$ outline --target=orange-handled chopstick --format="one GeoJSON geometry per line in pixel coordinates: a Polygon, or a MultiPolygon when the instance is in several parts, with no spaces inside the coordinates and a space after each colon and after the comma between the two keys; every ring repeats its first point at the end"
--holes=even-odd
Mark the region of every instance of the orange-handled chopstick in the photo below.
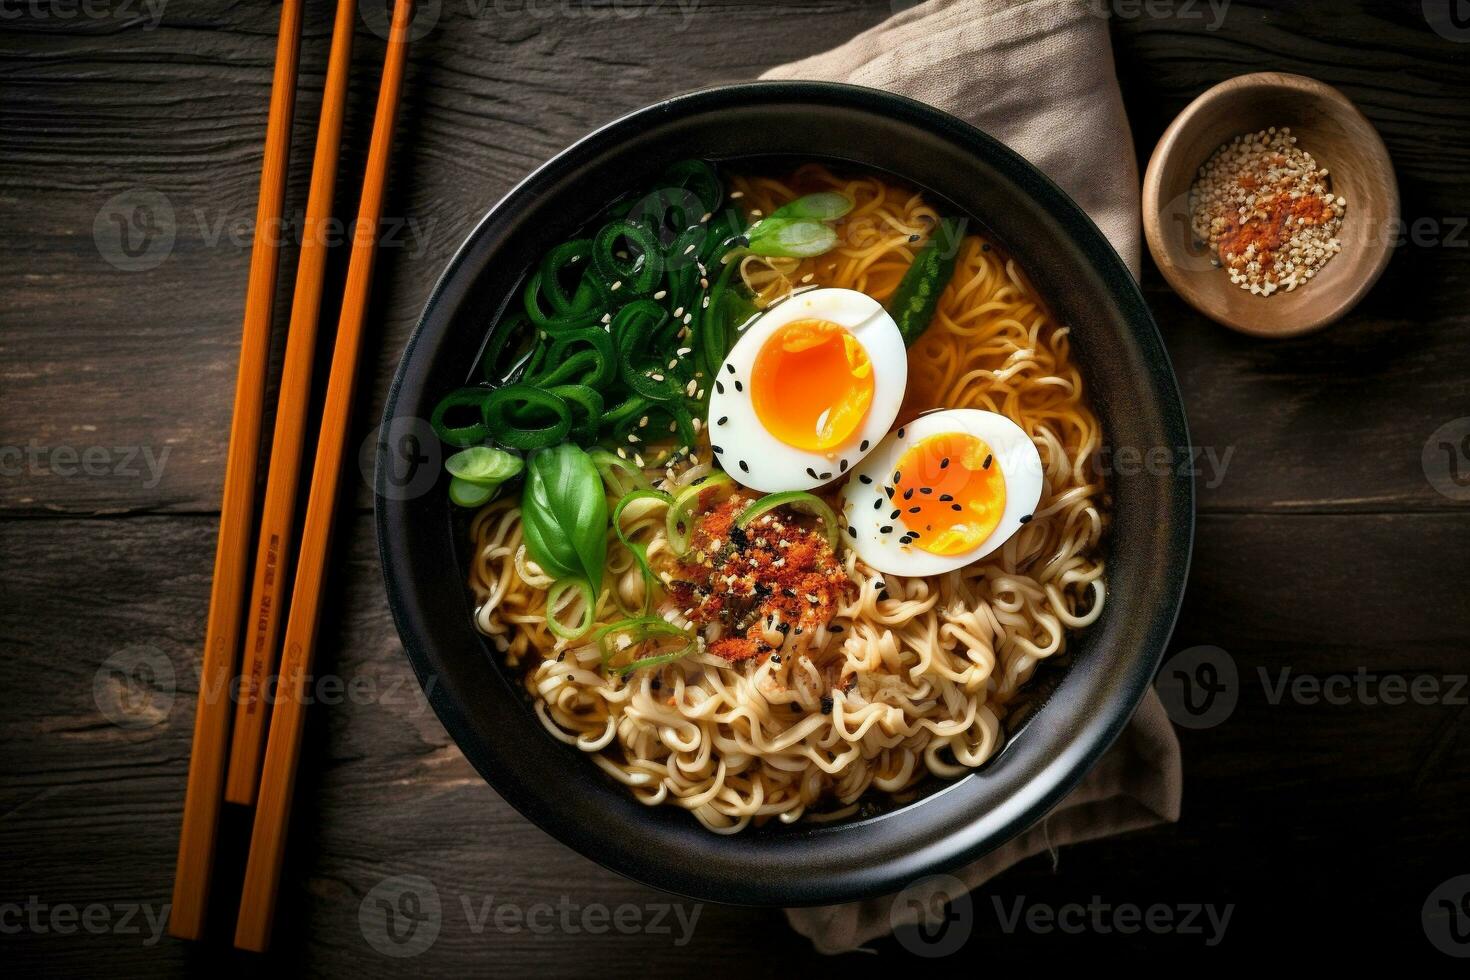
{"type": "Polygon", "coordinates": [[[319,615],[332,520],[338,491],[362,332],[366,316],[378,229],[386,188],[395,118],[405,67],[412,0],[397,0],[394,9],[334,350],[283,647],[282,658],[235,937],[236,947],[263,952],[268,944],[280,876],[306,708],[305,681],[310,670],[319,615]]]}
{"type": "Polygon", "coordinates": [[[276,278],[301,25],[301,0],[284,0],[281,12],[253,244],[214,569],[169,927],[172,936],[196,940],[202,933],[220,811],[230,716],[230,699],[248,567],[258,450],[266,384],[274,288],[276,278]]]}
{"type": "Polygon", "coordinates": [[[242,670],[239,701],[236,705],[224,799],[245,806],[255,802],[267,712],[263,688],[275,665],[290,560],[302,446],[310,401],[312,370],[328,251],[327,228],[331,218],[338,156],[348,85],[356,0],[339,0],[328,63],[310,186],[275,421],[267,485],[259,529],[242,670]]]}

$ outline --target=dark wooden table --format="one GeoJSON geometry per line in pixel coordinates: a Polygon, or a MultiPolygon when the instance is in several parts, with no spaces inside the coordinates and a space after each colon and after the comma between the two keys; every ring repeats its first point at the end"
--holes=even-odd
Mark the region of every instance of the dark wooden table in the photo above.
{"type": "MultiPolygon", "coordinates": [[[[0,505],[3,776],[0,785],[0,964],[28,972],[165,975],[221,966],[367,975],[483,969],[600,976],[696,970],[707,976],[890,963],[909,954],[894,938],[837,963],[820,961],[775,912],[705,906],[687,943],[663,896],[591,864],[520,818],[473,773],[418,692],[387,613],[371,536],[371,495],[361,479],[341,525],[320,665],[345,687],[324,686],[311,716],[274,952],[264,961],[228,950],[246,814],[226,813],[212,942],[192,947],[156,934],[172,882],[278,11],[277,5],[199,0],[159,8],[147,0],[99,0],[98,6],[7,4],[0,25],[0,505]],[[438,939],[415,960],[384,957],[359,927],[359,907],[381,881],[402,874],[428,878],[442,902],[438,939]]],[[[1197,444],[1229,464],[1201,477],[1194,573],[1173,648],[1221,647],[1238,673],[1234,713],[1213,728],[1181,731],[1187,780],[1180,823],[1023,863],[977,896],[960,968],[1142,950],[1326,961],[1380,947],[1449,965],[1428,940],[1420,914],[1438,885],[1470,871],[1466,556],[1470,549],[1470,419],[1470,23],[1451,19],[1448,2],[1228,4],[1221,19],[1201,1],[1097,2],[1108,14],[1141,162],[1172,115],[1213,81],[1261,68],[1304,72],[1341,87],[1379,127],[1396,162],[1409,231],[1379,286],[1345,322],[1317,336],[1273,344],[1236,336],[1193,314],[1148,266],[1143,282],[1175,361],[1197,444]],[[1234,907],[1223,942],[1167,930],[1068,929],[1003,928],[1003,908],[1081,904],[1234,907]]],[[[531,3],[440,1],[437,25],[413,47],[388,211],[398,230],[382,252],[354,446],[370,439],[390,372],[436,275],[478,216],[529,169],[591,127],[655,99],[820,51],[885,18],[894,4],[861,0],[531,3]]],[[[303,207],[332,6],[316,2],[308,14],[289,199],[295,214],[303,207]]],[[[354,200],[383,42],[365,22],[358,32],[339,210],[354,200]]]]}

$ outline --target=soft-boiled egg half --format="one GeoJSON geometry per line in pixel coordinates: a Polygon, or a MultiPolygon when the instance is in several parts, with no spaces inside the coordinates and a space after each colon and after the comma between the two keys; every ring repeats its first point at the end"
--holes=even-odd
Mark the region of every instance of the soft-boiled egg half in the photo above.
{"type": "Polygon", "coordinates": [[[916,576],[942,573],[970,564],[997,549],[1031,518],[1043,491],[1043,472],[1039,454],[1029,436],[1013,420],[996,413],[971,409],[950,409],[925,414],[895,431],[868,455],[843,490],[843,506],[849,543],[868,566],[885,573],[916,576]]]}
{"type": "Polygon", "coordinates": [[[862,293],[842,288],[820,288],[797,293],[765,312],[745,330],[718,371],[710,397],[708,431],[714,453],[722,468],[741,484],[765,492],[804,490],[838,479],[880,443],[898,414],[908,378],[905,344],[895,322],[879,303],[862,293]]]}

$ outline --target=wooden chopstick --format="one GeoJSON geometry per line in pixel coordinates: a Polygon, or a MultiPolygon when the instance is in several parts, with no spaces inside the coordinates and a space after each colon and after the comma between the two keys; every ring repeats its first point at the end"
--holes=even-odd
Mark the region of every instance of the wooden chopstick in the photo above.
{"type": "Polygon", "coordinates": [[[301,0],[284,0],[280,19],[251,260],[217,544],[169,926],[172,936],[196,940],[202,933],[220,811],[230,715],[230,697],[242,616],[254,507],[257,460],[266,384],[274,292],[281,235],[274,233],[282,219],[301,27],[301,0]]]}
{"type": "Polygon", "coordinates": [[[276,702],[273,709],[234,944],[243,949],[264,951],[268,943],[281,871],[306,707],[304,682],[311,668],[333,514],[339,487],[362,331],[366,316],[379,225],[386,188],[397,106],[405,67],[412,0],[397,0],[394,9],[333,357],[284,642],[276,702]]]}
{"type": "Polygon", "coordinates": [[[338,0],[322,104],[274,428],[266,492],[259,529],[239,698],[236,708],[225,789],[226,801],[246,805],[254,804],[265,733],[266,704],[261,694],[275,663],[290,561],[302,446],[310,400],[312,372],[328,248],[326,229],[331,216],[355,22],[356,0],[338,0]]]}

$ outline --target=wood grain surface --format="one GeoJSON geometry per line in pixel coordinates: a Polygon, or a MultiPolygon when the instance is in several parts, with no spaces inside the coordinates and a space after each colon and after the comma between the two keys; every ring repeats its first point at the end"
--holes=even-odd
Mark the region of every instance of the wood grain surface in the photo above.
{"type": "MultiPolygon", "coordinates": [[[[183,792],[279,6],[258,2],[117,0],[99,7],[6,7],[0,41],[0,547],[8,558],[1,583],[0,968],[17,975],[168,976],[211,970],[329,974],[756,975],[810,969],[888,969],[918,960],[898,938],[834,961],[816,957],[776,913],[681,902],[601,870],[521,819],[468,767],[416,686],[387,612],[372,540],[370,487],[355,469],[335,551],[274,950],[263,958],[228,950],[250,811],[226,807],[209,943],[181,944],[150,926],[168,900],[183,792]],[[385,956],[360,918],[390,878],[427,878],[442,904],[437,939],[412,960],[385,956]],[[599,908],[641,922],[639,929],[601,924],[599,908]],[[545,914],[549,932],[514,918],[545,914]]],[[[1208,85],[1244,71],[1278,70],[1310,74],[1342,89],[1381,131],[1396,166],[1408,228],[1381,282],[1346,320],[1318,335],[1269,343],[1230,333],[1191,311],[1147,264],[1143,284],[1174,359],[1200,453],[1200,516],[1190,592],[1171,650],[1211,645],[1226,650],[1240,677],[1235,711],[1215,728],[1181,731],[1187,780],[1181,823],[1026,861],[975,896],[969,942],[941,968],[1097,962],[1096,957],[1146,951],[1320,965],[1382,946],[1407,963],[1451,964],[1426,939],[1420,911],[1436,885],[1470,871],[1464,821],[1470,790],[1466,492],[1433,460],[1470,431],[1470,109],[1470,27],[1431,27],[1425,3],[1228,3],[1108,3],[1118,68],[1141,162],[1173,115],[1208,85]],[[1189,933],[1005,928],[1011,909],[1072,903],[1233,907],[1223,943],[1189,933]],[[1387,704],[1388,677],[1433,693],[1387,704]]],[[[390,373],[437,274],[479,215],[530,169],[592,127],[664,95],[732,79],[829,47],[909,4],[864,0],[438,2],[433,26],[413,43],[351,450],[370,441],[390,373]]],[[[379,2],[360,17],[338,188],[339,214],[356,200],[387,20],[379,2]]],[[[287,209],[304,207],[332,5],[308,4],[287,209]]],[[[345,236],[328,269],[329,296],[345,272],[345,236]]],[[[281,290],[289,290],[297,243],[283,250],[281,290]]]]}

